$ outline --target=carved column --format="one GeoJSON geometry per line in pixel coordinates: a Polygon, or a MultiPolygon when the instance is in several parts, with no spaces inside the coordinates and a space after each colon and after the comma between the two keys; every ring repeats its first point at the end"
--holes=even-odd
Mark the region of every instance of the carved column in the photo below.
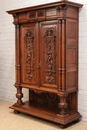
{"type": "Polygon", "coordinates": [[[58,94],[59,98],[60,98],[60,102],[58,103],[58,107],[60,110],[60,115],[64,115],[63,116],[67,114],[67,110],[66,112],[68,105],[66,101],[67,94],[58,94]]]}
{"type": "Polygon", "coordinates": [[[58,70],[59,76],[59,91],[63,90],[62,89],[62,82],[61,71],[62,61],[62,57],[61,59],[62,53],[61,54],[62,50],[61,42],[62,36],[61,37],[62,30],[62,23],[61,18],[59,21],[58,19],[59,29],[59,66],[58,70]]]}
{"type": "Polygon", "coordinates": [[[17,105],[22,105],[23,104],[21,98],[23,97],[21,85],[20,87],[21,80],[20,73],[21,66],[20,63],[20,47],[19,34],[19,28],[18,19],[18,15],[15,14],[13,17],[14,17],[15,31],[15,49],[16,47],[15,54],[16,55],[15,58],[16,56],[15,62],[16,66],[15,64],[16,76],[16,80],[15,87],[17,88],[17,92],[16,97],[18,98],[17,102],[17,105]]]}
{"type": "Polygon", "coordinates": [[[66,83],[65,82],[65,70],[66,72],[65,67],[66,61],[65,57],[66,59],[65,50],[65,20],[64,19],[60,19],[59,21],[58,19],[59,29],[59,66],[58,70],[59,74],[59,91],[65,91],[66,84],[65,86],[66,83]]]}
{"type": "Polygon", "coordinates": [[[17,105],[23,105],[24,104],[21,99],[23,96],[22,92],[22,88],[19,86],[18,87],[15,83],[15,87],[17,88],[17,92],[16,97],[18,98],[17,103],[17,105]]]}
{"type": "Polygon", "coordinates": [[[66,56],[65,49],[65,20],[63,18],[62,23],[62,66],[61,70],[62,76],[62,91],[65,91],[65,86],[66,88],[65,83],[65,70],[66,72],[65,67],[65,60],[66,56]]]}

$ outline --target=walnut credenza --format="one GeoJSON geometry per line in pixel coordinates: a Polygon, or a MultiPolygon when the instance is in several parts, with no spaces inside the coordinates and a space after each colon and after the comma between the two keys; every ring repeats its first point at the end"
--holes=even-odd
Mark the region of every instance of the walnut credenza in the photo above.
{"type": "Polygon", "coordinates": [[[79,8],[83,6],[80,4],[64,0],[62,1],[51,3],[35,6],[7,11],[8,13],[13,15],[14,20],[13,22],[15,26],[15,60],[16,66],[15,64],[16,72],[16,78],[15,87],[17,88],[17,92],[16,96],[18,100],[15,104],[10,107],[16,111],[14,112],[21,112],[29,114],[35,116],[58,123],[62,125],[65,125],[70,123],[81,118],[81,116],[77,110],[78,94],[78,16],[79,8]],[[27,88],[29,91],[29,101],[23,102],[22,99],[23,97],[22,88],[27,88]]]}

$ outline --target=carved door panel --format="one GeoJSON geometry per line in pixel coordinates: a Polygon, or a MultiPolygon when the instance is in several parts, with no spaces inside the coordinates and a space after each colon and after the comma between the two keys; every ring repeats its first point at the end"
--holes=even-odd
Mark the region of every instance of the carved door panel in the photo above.
{"type": "Polygon", "coordinates": [[[38,34],[37,36],[38,32],[37,31],[38,25],[34,23],[30,24],[27,24],[21,25],[20,31],[20,35],[21,51],[21,69],[22,73],[21,71],[22,77],[21,75],[22,81],[23,83],[27,83],[35,85],[38,84],[38,71],[36,63],[37,63],[38,59],[38,36],[37,38],[38,34]]]}
{"type": "Polygon", "coordinates": [[[57,55],[58,49],[58,25],[57,21],[48,21],[46,22],[41,22],[40,25],[40,60],[41,64],[40,75],[41,80],[40,78],[40,84],[42,87],[53,88],[58,88],[58,53],[57,55]]]}

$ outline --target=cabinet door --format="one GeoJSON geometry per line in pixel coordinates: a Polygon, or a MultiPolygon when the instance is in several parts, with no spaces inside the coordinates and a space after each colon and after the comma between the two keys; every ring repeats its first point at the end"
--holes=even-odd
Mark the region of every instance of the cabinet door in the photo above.
{"type": "Polygon", "coordinates": [[[38,37],[37,33],[38,35],[38,25],[34,23],[30,23],[32,24],[25,24],[21,25],[20,30],[20,36],[21,52],[21,72],[22,76],[21,74],[22,83],[27,83],[33,85],[39,84],[38,83],[38,75],[37,77],[38,73],[37,65],[38,59],[38,37]]]}
{"type": "Polygon", "coordinates": [[[56,21],[48,21],[44,22],[41,22],[40,25],[40,61],[41,63],[40,76],[41,80],[40,78],[40,84],[42,87],[51,88],[58,88],[58,22],[56,21]]]}

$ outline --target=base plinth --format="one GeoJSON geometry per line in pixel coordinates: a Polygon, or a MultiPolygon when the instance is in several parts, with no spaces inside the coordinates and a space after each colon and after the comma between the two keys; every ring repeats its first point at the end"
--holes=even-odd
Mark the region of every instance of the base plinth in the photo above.
{"type": "Polygon", "coordinates": [[[12,106],[10,108],[15,110],[19,112],[25,113],[31,115],[44,119],[54,122],[60,124],[64,126],[68,124],[77,120],[81,119],[81,115],[77,112],[72,110],[68,110],[67,112],[68,114],[64,116],[62,116],[58,114],[58,110],[54,109],[56,108],[50,108],[45,106],[47,105],[44,106],[40,104],[33,103],[29,103],[29,101],[28,101],[24,103],[26,104],[24,105],[19,105],[19,106],[15,104],[12,106]]]}

